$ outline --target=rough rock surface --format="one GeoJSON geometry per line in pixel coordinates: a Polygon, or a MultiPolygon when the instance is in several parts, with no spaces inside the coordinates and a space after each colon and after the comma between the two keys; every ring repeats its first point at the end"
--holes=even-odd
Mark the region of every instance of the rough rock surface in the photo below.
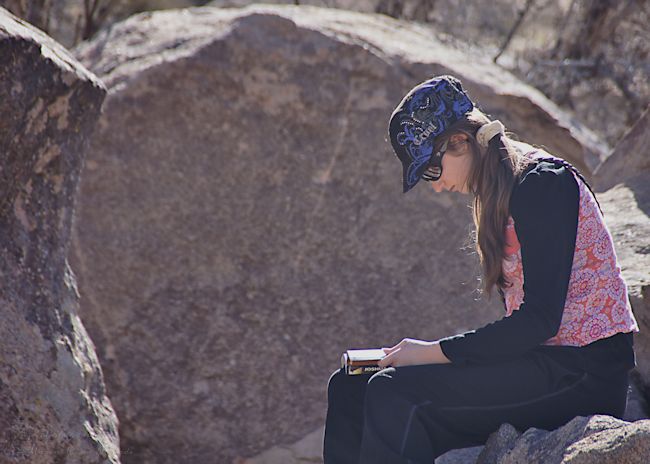
{"type": "Polygon", "coordinates": [[[623,183],[641,174],[650,177],[650,106],[642,116],[618,143],[609,157],[597,167],[594,173],[594,187],[599,191],[605,191],[618,184],[623,183]]]}
{"type": "Polygon", "coordinates": [[[559,153],[588,172],[603,155],[587,130],[563,124],[569,120],[546,99],[488,63],[465,64],[470,59],[435,42],[425,29],[383,17],[314,8],[260,6],[244,9],[203,8],[136,15],[74,51],[78,58],[106,82],[109,91],[81,181],[79,209],[74,230],[72,264],[79,277],[85,319],[106,373],[108,390],[120,418],[124,463],[228,462],[253,456],[278,444],[295,442],[324,422],[327,380],[344,349],[392,345],[404,337],[432,339],[480,326],[503,313],[497,296],[491,302],[475,301],[476,256],[461,252],[471,220],[466,198],[449,194],[431,195],[426,185],[402,197],[400,167],[385,139],[388,114],[410,87],[433,74],[451,72],[460,76],[483,107],[529,141],[567,150],[559,153]]]}
{"type": "Polygon", "coordinates": [[[498,431],[492,434],[475,463],[478,464],[646,464],[650,456],[650,419],[631,422],[622,421],[609,416],[596,415],[587,417],[578,416],[563,426],[553,431],[531,428],[522,433],[509,424],[503,424],[498,431]]]}
{"type": "Polygon", "coordinates": [[[65,463],[119,463],[119,447],[116,416],[105,393],[101,370],[93,346],[77,314],[79,302],[75,279],[66,261],[75,196],[88,136],[96,121],[106,92],[100,82],[73,59],[66,50],[46,36],[0,8],[0,179],[0,277],[0,418],[0,462],[40,464],[65,463]]]}
{"type": "Polygon", "coordinates": [[[635,337],[635,350],[637,357],[637,369],[641,374],[646,385],[650,385],[650,172],[638,176],[597,195],[605,215],[605,219],[612,234],[619,263],[628,288],[628,292],[633,311],[638,322],[640,331],[635,337]]]}
{"type": "Polygon", "coordinates": [[[624,277],[626,281],[631,304],[641,330],[635,337],[635,349],[637,356],[637,370],[646,398],[650,398],[650,156],[650,108],[618,144],[604,163],[597,168],[594,187],[605,214],[605,218],[613,236],[616,250],[624,277]]]}
{"type": "Polygon", "coordinates": [[[475,463],[478,457],[483,450],[485,446],[475,446],[461,449],[453,449],[435,459],[435,464],[470,464],[475,463]]]}

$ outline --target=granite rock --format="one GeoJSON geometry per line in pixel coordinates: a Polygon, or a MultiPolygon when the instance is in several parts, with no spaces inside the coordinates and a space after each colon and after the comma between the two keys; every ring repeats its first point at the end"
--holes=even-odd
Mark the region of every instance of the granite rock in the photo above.
{"type": "Polygon", "coordinates": [[[498,296],[487,302],[476,296],[477,257],[461,249],[469,236],[469,198],[446,192],[434,196],[425,184],[402,197],[400,165],[386,140],[388,116],[407,90],[433,74],[456,73],[481,105],[526,140],[545,144],[589,173],[606,152],[590,131],[578,126],[541,95],[485,60],[470,58],[437,42],[425,28],[381,16],[309,7],[255,6],[242,9],[201,8],[140,14],[118,24],[77,48],[74,55],[105,82],[109,91],[82,176],[71,257],[84,303],[82,317],[98,348],[110,395],[119,417],[124,463],[229,462],[255,456],[280,444],[296,442],[325,421],[327,379],[338,366],[341,353],[348,348],[390,346],[405,337],[434,339],[477,327],[499,317],[503,311],[498,296]]]}
{"type": "Polygon", "coordinates": [[[642,420],[634,422],[627,422],[605,415],[595,415],[586,417],[578,416],[563,426],[553,431],[531,428],[522,433],[509,424],[503,424],[498,431],[492,434],[478,458],[476,464],[622,464],[646,464],[650,455],[650,420],[642,420]]]}
{"type": "Polygon", "coordinates": [[[594,188],[603,209],[605,220],[612,234],[619,263],[628,288],[628,294],[640,331],[635,337],[635,347],[638,377],[634,377],[646,399],[650,398],[650,189],[650,108],[618,143],[609,157],[595,171],[594,188]]]}
{"type": "Polygon", "coordinates": [[[106,92],[99,80],[84,68],[61,46],[39,31],[0,8],[0,144],[2,157],[0,163],[0,304],[3,312],[0,321],[0,462],[33,464],[70,463],[119,463],[119,445],[116,416],[106,395],[101,370],[93,344],[78,316],[79,299],[75,278],[67,262],[75,195],[89,136],[97,119],[106,92]]]}
{"type": "Polygon", "coordinates": [[[650,131],[650,105],[639,119],[617,144],[613,151],[596,169],[594,173],[594,187],[599,191],[606,191],[618,184],[623,183],[641,174],[650,175],[650,131]]]}

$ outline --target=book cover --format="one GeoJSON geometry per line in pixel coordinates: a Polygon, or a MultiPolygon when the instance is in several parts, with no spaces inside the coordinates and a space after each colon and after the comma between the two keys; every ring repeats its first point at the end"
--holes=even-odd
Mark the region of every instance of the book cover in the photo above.
{"type": "Polygon", "coordinates": [[[350,349],[343,353],[341,359],[341,366],[347,375],[357,375],[377,372],[383,369],[376,364],[386,355],[382,349],[350,349]]]}

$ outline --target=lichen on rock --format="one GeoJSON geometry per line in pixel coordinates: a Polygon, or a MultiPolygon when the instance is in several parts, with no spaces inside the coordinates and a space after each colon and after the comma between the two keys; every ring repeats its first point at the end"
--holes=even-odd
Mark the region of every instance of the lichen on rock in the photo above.
{"type": "Polygon", "coordinates": [[[2,310],[0,321],[0,462],[40,464],[63,463],[119,463],[119,443],[115,413],[106,395],[102,372],[91,341],[78,317],[79,297],[67,259],[75,196],[88,138],[97,119],[106,90],[99,80],[82,66],[63,48],[44,34],[0,8],[0,140],[0,231],[0,306],[2,310]]]}

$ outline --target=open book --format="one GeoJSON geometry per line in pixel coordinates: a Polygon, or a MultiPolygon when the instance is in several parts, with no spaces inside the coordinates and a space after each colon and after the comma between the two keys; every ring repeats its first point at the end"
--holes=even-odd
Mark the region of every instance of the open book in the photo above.
{"type": "Polygon", "coordinates": [[[346,351],[341,358],[341,366],[347,375],[356,375],[376,372],[383,369],[377,365],[378,361],[385,357],[386,355],[382,349],[352,349],[346,351]]]}

